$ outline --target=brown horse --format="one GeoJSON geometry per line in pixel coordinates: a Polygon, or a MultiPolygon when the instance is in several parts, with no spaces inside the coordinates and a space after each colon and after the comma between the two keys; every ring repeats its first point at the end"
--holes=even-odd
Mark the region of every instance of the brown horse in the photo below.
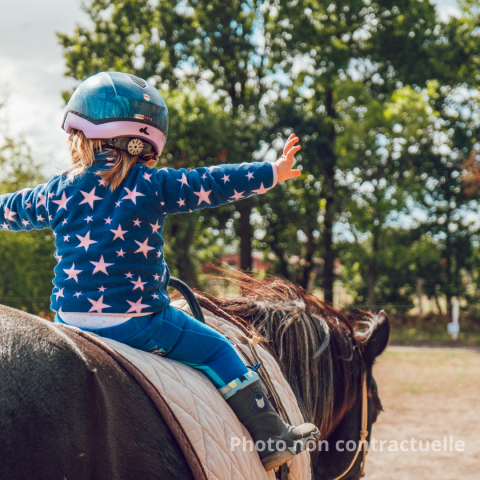
{"type": "MultiPolygon", "coordinates": [[[[81,350],[51,323],[11,308],[0,306],[0,363],[2,383],[0,402],[0,479],[133,479],[142,478],[183,480],[194,479],[179,446],[151,401],[131,376],[97,348],[87,345],[81,350]]],[[[361,418],[361,379],[365,372],[368,386],[368,431],[382,408],[371,371],[374,360],[386,347],[389,335],[389,321],[385,314],[369,315],[360,322],[351,323],[345,316],[284,280],[261,281],[241,276],[236,279],[243,294],[237,298],[221,299],[197,292],[197,299],[203,307],[239,326],[249,335],[254,333],[263,337],[265,346],[275,355],[298,400],[306,421],[315,423],[322,433],[322,446],[312,453],[313,479],[332,480],[346,471],[356,453],[345,448],[349,440],[358,444],[361,418]]],[[[361,454],[350,470],[341,478],[351,480],[360,478],[361,454]]]]}

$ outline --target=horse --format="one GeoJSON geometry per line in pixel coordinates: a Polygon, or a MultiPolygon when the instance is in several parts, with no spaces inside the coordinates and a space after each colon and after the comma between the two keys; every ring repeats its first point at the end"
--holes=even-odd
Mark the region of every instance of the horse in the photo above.
{"type": "MultiPolygon", "coordinates": [[[[50,322],[5,306],[0,306],[0,364],[2,375],[2,393],[0,397],[0,479],[124,479],[141,478],[187,480],[194,478],[180,447],[153,403],[134,379],[118,364],[88,343],[80,348],[50,322]]],[[[360,320],[352,320],[289,282],[279,279],[261,280],[239,274],[234,280],[242,292],[234,297],[217,298],[209,294],[195,291],[195,296],[202,307],[238,326],[249,336],[256,335],[277,360],[297,399],[305,420],[316,424],[323,436],[311,453],[312,476],[316,480],[357,480],[362,474],[362,456],[344,447],[351,441],[358,445],[362,419],[362,389],[365,381],[368,402],[366,406],[368,435],[382,408],[372,370],[375,359],[385,350],[389,338],[390,324],[384,311],[378,314],[364,313],[360,320]]]]}

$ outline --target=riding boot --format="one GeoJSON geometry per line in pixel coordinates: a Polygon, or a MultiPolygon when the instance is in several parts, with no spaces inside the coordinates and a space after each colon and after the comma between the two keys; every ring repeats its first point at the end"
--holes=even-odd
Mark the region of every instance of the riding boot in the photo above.
{"type": "Polygon", "coordinates": [[[229,386],[235,386],[223,396],[238,418],[247,429],[251,435],[263,465],[267,471],[278,467],[291,459],[306,448],[308,442],[318,440],[320,433],[314,424],[308,423],[295,427],[285,423],[271,405],[267,399],[257,375],[250,373],[230,383],[229,386]]]}

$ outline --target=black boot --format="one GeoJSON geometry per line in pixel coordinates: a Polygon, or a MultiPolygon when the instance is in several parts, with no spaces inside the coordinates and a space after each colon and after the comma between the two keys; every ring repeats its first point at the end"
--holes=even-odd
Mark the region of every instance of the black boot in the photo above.
{"type": "Polygon", "coordinates": [[[250,382],[243,388],[239,385],[240,389],[226,399],[227,402],[251,435],[256,447],[263,465],[267,471],[277,467],[292,459],[297,454],[304,450],[309,442],[318,440],[320,433],[314,424],[307,423],[294,427],[284,423],[278,414],[269,403],[263,390],[260,380],[256,380],[251,383],[250,382]]]}

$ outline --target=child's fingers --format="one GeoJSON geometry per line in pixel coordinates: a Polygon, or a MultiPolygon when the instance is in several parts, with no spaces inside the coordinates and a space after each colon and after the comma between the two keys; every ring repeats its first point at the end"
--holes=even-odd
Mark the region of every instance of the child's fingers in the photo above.
{"type": "Polygon", "coordinates": [[[297,151],[298,151],[302,148],[301,147],[300,145],[297,145],[288,150],[287,156],[289,159],[289,160],[293,161],[293,157],[297,151]]]}
{"type": "Polygon", "coordinates": [[[289,150],[293,145],[299,141],[299,138],[295,136],[292,134],[287,141],[285,146],[284,148],[284,152],[289,150]]]}
{"type": "Polygon", "coordinates": [[[295,170],[291,170],[291,174],[290,178],[295,178],[300,176],[301,175],[301,171],[296,169],[295,170]]]}

